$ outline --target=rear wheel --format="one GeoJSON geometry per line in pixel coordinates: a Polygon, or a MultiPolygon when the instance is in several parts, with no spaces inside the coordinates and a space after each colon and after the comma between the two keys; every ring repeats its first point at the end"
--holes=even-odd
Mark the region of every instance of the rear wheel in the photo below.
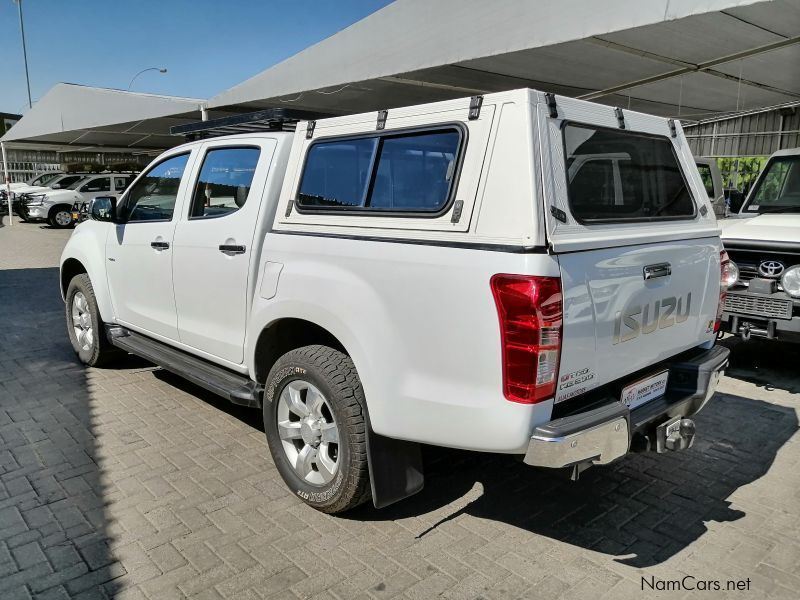
{"type": "Polygon", "coordinates": [[[339,351],[325,346],[313,345],[291,351],[279,359],[270,372],[264,397],[264,417],[267,439],[275,465],[288,487],[307,504],[325,513],[340,513],[360,505],[370,497],[370,491],[366,447],[366,423],[364,394],[351,358],[339,351]]]}
{"type": "Polygon", "coordinates": [[[48,223],[55,228],[66,228],[72,225],[73,222],[72,217],[71,208],[67,206],[56,206],[49,212],[48,219],[48,223]]]}
{"type": "Polygon", "coordinates": [[[90,366],[100,366],[107,364],[122,353],[112,345],[106,336],[104,323],[102,322],[89,276],[84,273],[75,276],[69,284],[66,295],[66,317],[69,337],[73,347],[81,362],[90,366]]]}

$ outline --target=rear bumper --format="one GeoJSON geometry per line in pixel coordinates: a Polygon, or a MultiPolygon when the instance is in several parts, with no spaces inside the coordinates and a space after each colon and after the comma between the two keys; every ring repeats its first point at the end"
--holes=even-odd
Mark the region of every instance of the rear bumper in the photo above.
{"type": "MultiPolygon", "coordinates": [[[[709,350],[699,352],[689,359],[669,364],[669,381],[666,394],[632,410],[615,399],[597,408],[551,421],[535,428],[523,461],[530,465],[557,468],[585,463],[606,464],[623,456],[630,451],[635,435],[644,440],[652,440],[654,449],[657,429],[666,422],[679,417],[687,417],[699,412],[713,395],[728,363],[729,349],[717,345],[709,350]]],[[[644,447],[650,447],[649,441],[644,447]]]]}

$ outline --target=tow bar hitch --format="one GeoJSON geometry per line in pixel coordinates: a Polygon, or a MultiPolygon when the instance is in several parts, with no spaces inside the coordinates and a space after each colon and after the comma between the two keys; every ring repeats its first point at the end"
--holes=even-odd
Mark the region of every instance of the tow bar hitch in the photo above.
{"type": "Polygon", "coordinates": [[[661,453],[672,451],[683,450],[691,447],[693,443],[695,435],[695,423],[690,419],[677,417],[661,425],[656,430],[656,452],[661,453]]]}

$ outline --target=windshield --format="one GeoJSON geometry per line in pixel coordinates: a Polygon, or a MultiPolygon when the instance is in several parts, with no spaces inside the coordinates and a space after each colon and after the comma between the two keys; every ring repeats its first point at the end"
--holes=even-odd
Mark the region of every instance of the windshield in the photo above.
{"type": "Polygon", "coordinates": [[[800,212],[800,156],[775,157],[769,161],[763,173],[758,179],[755,189],[751,192],[749,202],[744,212],[751,213],[780,212],[800,212]]]}
{"type": "Polygon", "coordinates": [[[44,173],[37,176],[30,180],[29,185],[34,186],[46,186],[48,182],[53,180],[61,174],[57,173],[44,173]]]}

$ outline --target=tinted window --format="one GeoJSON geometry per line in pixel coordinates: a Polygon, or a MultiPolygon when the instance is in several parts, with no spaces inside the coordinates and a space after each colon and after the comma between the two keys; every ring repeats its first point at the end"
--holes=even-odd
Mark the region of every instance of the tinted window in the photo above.
{"type": "Polygon", "coordinates": [[[129,186],[133,179],[132,177],[114,177],[115,192],[120,192],[124,191],[129,186]]]}
{"type": "Polygon", "coordinates": [[[190,215],[192,217],[212,217],[225,215],[236,211],[243,206],[247,200],[260,153],[259,148],[220,148],[208,150],[195,187],[190,215]]]}
{"type": "Polygon", "coordinates": [[[111,189],[111,183],[109,177],[102,177],[98,178],[92,179],[82,186],[79,191],[82,192],[109,192],[111,189]]]}
{"type": "Polygon", "coordinates": [[[314,143],[309,149],[298,195],[298,205],[305,207],[364,207],[368,177],[373,161],[374,153],[378,143],[378,138],[364,138],[360,139],[314,143]]]}
{"type": "Polygon", "coordinates": [[[610,221],[690,217],[694,215],[694,203],[681,171],[671,143],[667,138],[638,134],[620,130],[609,130],[568,124],[564,129],[568,175],[572,174],[568,184],[570,205],[574,217],[584,221],[610,221]],[[599,159],[611,164],[618,170],[619,184],[613,183],[614,192],[609,194],[608,167],[589,166],[599,159]],[[590,167],[590,171],[570,173],[572,165],[583,161],[590,167]]]}
{"type": "Polygon", "coordinates": [[[323,141],[313,144],[309,150],[298,196],[298,206],[303,207],[326,208],[354,208],[366,211],[437,212],[445,206],[450,196],[461,137],[459,130],[447,129],[438,131],[377,135],[369,138],[323,141]]]}
{"type": "Polygon", "coordinates": [[[135,221],[170,220],[173,214],[180,183],[190,154],[184,154],[169,158],[153,167],[146,175],[142,177],[131,187],[119,215],[123,221],[135,221]]]}
{"type": "Polygon", "coordinates": [[[595,159],[573,163],[575,170],[571,175],[570,192],[572,203],[577,207],[585,207],[594,203],[600,203],[605,206],[612,206],[615,200],[614,162],[610,160],[595,159]]]}
{"type": "Polygon", "coordinates": [[[710,166],[705,164],[697,164],[697,166],[701,176],[707,194],[710,198],[714,198],[714,186],[712,174],[710,166]]]}
{"type": "Polygon", "coordinates": [[[420,134],[409,136],[383,138],[381,145],[375,179],[368,205],[370,208],[397,211],[418,211],[435,212],[443,208],[447,201],[454,172],[460,137],[459,132],[453,131],[420,134]]]}
{"type": "Polygon", "coordinates": [[[82,175],[72,175],[63,177],[57,181],[52,184],[58,187],[58,189],[75,189],[80,182],[86,178],[82,175]]]}
{"type": "Polygon", "coordinates": [[[751,196],[752,200],[747,208],[747,212],[762,212],[772,210],[784,210],[789,211],[800,210],[800,157],[787,157],[770,159],[763,175],[758,180],[757,187],[751,196]]]}

